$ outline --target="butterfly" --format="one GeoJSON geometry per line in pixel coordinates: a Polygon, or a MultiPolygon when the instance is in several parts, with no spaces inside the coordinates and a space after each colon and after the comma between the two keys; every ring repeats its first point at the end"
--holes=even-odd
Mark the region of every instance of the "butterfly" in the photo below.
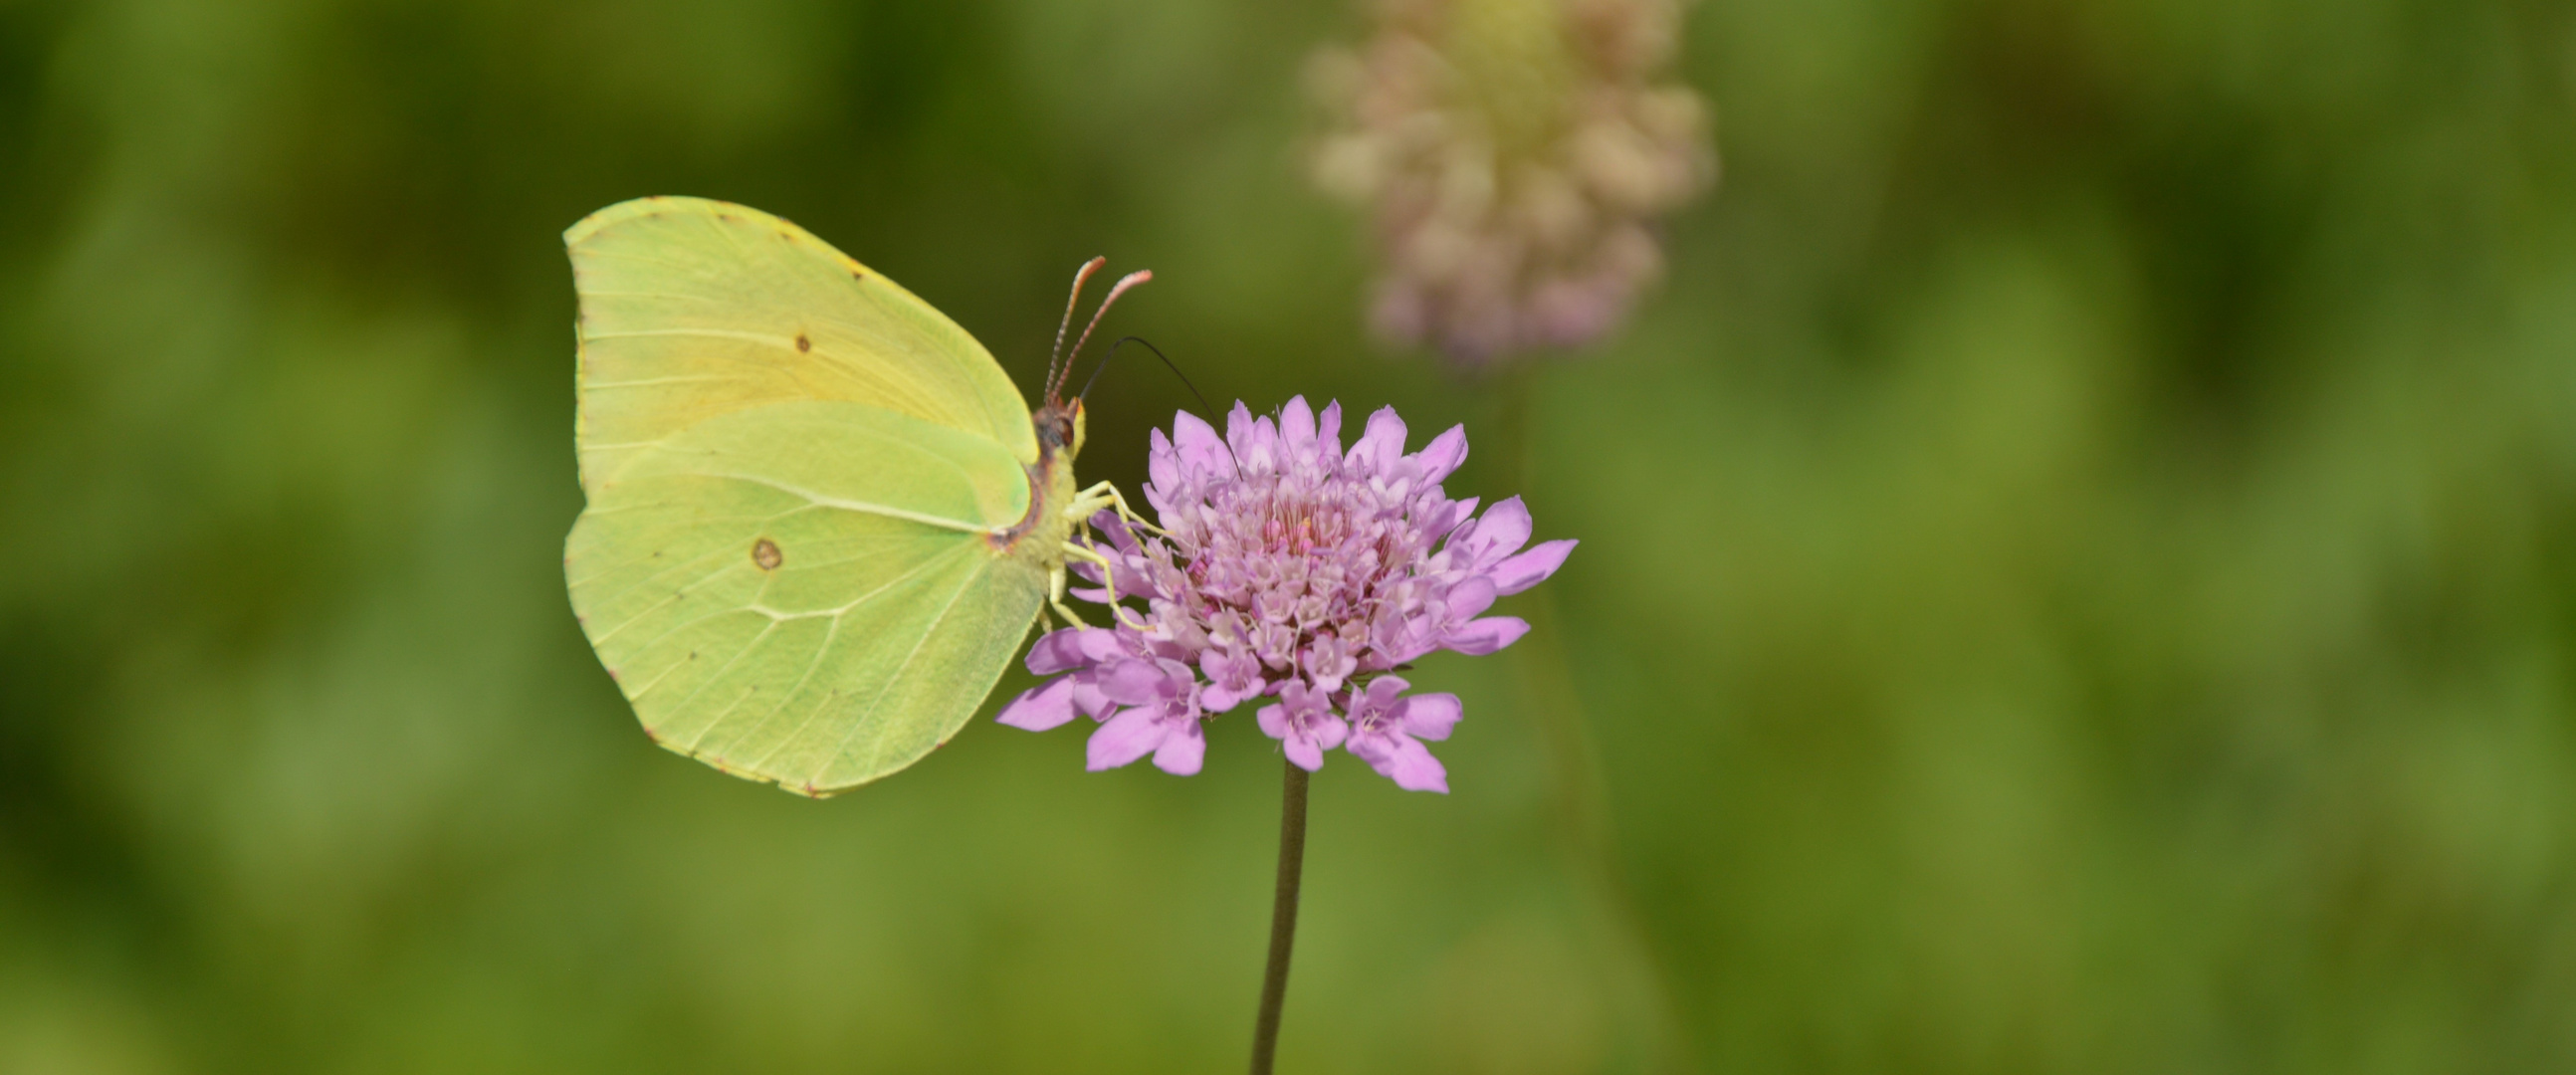
{"type": "MultiPolygon", "coordinates": [[[[1070,363],[1059,327],[1042,405],[1032,411],[999,365],[973,337],[921,299],[789,222],[747,207],[696,198],[649,197],[602,208],[564,233],[579,298],[576,442],[585,507],[566,538],[565,566],[572,607],[598,656],[655,742],[727,772],[820,798],[902,770],[951,737],[972,716],[1047,606],[1080,623],[1063,604],[1066,559],[1099,559],[1074,537],[1087,517],[1109,507],[1133,517],[1108,483],[1079,488],[1072,471],[1086,431],[1081,398],[1059,398],[1070,363]]],[[[1104,262],[1096,257],[1077,272],[1065,326],[1088,278],[1104,262]]],[[[1119,280],[1090,324],[1125,290],[1151,278],[1141,271],[1119,280]]]]}

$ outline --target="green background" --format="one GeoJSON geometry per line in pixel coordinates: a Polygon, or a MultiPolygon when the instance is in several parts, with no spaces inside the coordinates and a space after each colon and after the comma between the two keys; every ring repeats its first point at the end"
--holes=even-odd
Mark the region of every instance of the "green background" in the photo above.
{"type": "MultiPolygon", "coordinates": [[[[1277,752],[1244,718],[1218,720],[1204,774],[1083,773],[1079,730],[1033,736],[980,721],[913,772],[819,805],[721,775],[650,746],[567,612],[559,543],[579,505],[571,447],[573,296],[558,233],[600,205],[651,192],[727,197],[790,217],[935,302],[1032,384],[1071,268],[1093,253],[1158,273],[1112,320],[1155,341],[1219,400],[1398,405],[1421,437],[1463,420],[1477,449],[1452,492],[1528,495],[1541,536],[1585,542],[1554,582],[1501,608],[1543,621],[1532,640],[1493,658],[1433,657],[1414,678],[1466,697],[1448,797],[1404,793],[1339,754],[1317,778],[1307,903],[1280,1064],[1290,1072],[2576,1072],[2576,10],[2537,0],[1706,1],[1691,10],[1680,72],[1716,104],[1723,187],[1670,221],[1670,280],[1622,337],[1517,377],[1464,379],[1366,337],[1362,226],[1300,181],[1305,56],[1361,27],[1338,3],[331,2],[327,0],[0,0],[0,1072],[1200,1072],[1241,1063],[1261,966],[1277,808],[1277,752]]],[[[1166,372],[1122,357],[1094,397],[1085,476],[1139,480],[1145,429],[1188,400],[1166,372]]]]}

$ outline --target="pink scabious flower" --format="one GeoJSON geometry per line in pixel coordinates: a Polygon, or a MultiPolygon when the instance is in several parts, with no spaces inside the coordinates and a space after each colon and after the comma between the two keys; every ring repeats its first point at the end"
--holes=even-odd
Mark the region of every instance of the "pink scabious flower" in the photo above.
{"type": "Polygon", "coordinates": [[[1026,659],[1032,673],[1054,677],[1005,706],[999,722],[1037,732],[1061,726],[1079,713],[1101,723],[1087,744],[1088,768],[1098,772],[1152,755],[1157,767],[1180,776],[1198,772],[1204,753],[1202,722],[1262,698],[1255,720],[1296,766],[1316,771],[1326,751],[1340,747],[1408,790],[1448,791],[1445,769],[1422,743],[1446,738],[1463,713],[1454,694],[1404,694],[1410,684],[1392,673],[1436,649],[1488,655],[1520,639],[1529,626],[1517,617],[1483,615],[1498,597],[1530,588],[1556,571],[1577,542],[1559,539],[1528,547],[1532,519],[1517,496],[1476,514],[1477,499],[1451,500],[1440,484],[1467,456],[1463,427],[1451,428],[1414,453],[1405,453],[1406,426],[1390,407],[1373,414],[1356,444],[1342,448],[1338,402],[1316,414],[1300,396],[1273,417],[1255,417],[1238,402],[1223,437],[1193,414],[1178,413],[1170,436],[1154,431],[1145,493],[1163,531],[1132,529],[1108,511],[1091,520],[1109,541],[1097,547],[1115,570],[1078,561],[1072,567],[1095,587],[1072,591],[1087,600],[1142,599],[1145,609],[1112,604],[1113,627],[1070,627],[1041,637],[1026,659]]]}
{"type": "Polygon", "coordinates": [[[1462,366],[1481,367],[1525,351],[1582,346],[1613,332],[1664,268],[1656,222],[1696,197],[1717,176],[1704,101],[1669,73],[1681,32],[1681,0],[1369,0],[1371,35],[1363,44],[1318,52],[1308,76],[1330,123],[1311,151],[1312,178],[1323,189],[1366,209],[1380,266],[1372,317],[1380,333],[1401,342],[1435,344],[1462,366]]]}

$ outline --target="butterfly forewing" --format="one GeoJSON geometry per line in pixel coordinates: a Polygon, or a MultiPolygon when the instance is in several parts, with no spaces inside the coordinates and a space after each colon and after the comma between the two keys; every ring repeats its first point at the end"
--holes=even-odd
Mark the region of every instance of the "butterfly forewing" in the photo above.
{"type": "Polygon", "coordinates": [[[600,210],[565,233],[580,298],[578,442],[584,488],[589,491],[671,434],[721,414],[793,399],[861,402],[991,440],[1024,465],[1038,458],[1025,400],[983,347],[936,309],[791,223],[746,207],[701,199],[672,197],[635,200],[600,210]]]}

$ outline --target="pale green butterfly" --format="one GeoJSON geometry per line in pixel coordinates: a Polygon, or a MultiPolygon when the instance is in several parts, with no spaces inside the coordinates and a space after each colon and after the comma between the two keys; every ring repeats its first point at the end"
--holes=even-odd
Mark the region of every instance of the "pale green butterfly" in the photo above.
{"type": "MultiPolygon", "coordinates": [[[[1077,623],[1062,603],[1066,557],[1098,559],[1073,537],[1083,518],[1123,503],[1106,483],[1079,490],[1071,468],[1085,436],[1081,399],[1059,399],[1071,356],[1050,364],[1044,404],[1033,413],[987,350],[932,306],[792,224],[754,209],[696,198],[654,197],[608,206],[564,233],[579,295],[576,443],[586,506],[567,537],[565,564],[572,604],[593,646],[655,742],[729,772],[811,796],[831,795],[905,768],[948,739],[972,716],[1048,603],[1077,623]]],[[[1119,281],[1100,308],[1145,279],[1141,271],[1119,281]]],[[[1101,259],[1077,272],[1074,299],[1101,259]]]]}

